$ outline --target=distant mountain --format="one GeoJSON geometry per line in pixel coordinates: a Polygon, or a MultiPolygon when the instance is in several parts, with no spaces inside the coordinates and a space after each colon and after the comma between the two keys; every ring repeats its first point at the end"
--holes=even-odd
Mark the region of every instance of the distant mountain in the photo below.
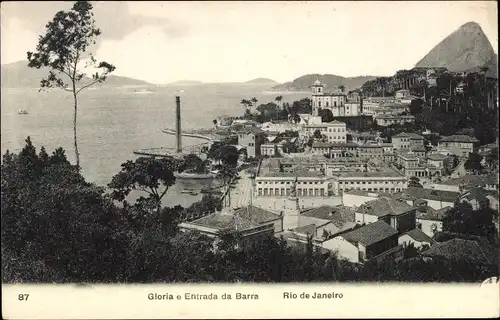
{"type": "MultiPolygon", "coordinates": [[[[17,62],[1,65],[1,88],[38,88],[40,84],[40,80],[48,75],[48,70],[43,68],[39,69],[30,68],[27,66],[28,62],[26,60],[17,62]]],[[[96,84],[95,87],[113,87],[136,86],[150,86],[153,84],[133,78],[111,75],[110,74],[104,83],[96,84]]],[[[92,81],[89,79],[82,79],[82,83],[92,81]]]]}
{"type": "Polygon", "coordinates": [[[477,22],[468,22],[460,27],[443,40],[437,45],[422,59],[416,65],[416,67],[445,67],[449,70],[455,72],[459,72],[475,70],[485,65],[490,68],[490,73],[497,73],[497,57],[490,42],[477,22]]]}
{"type": "Polygon", "coordinates": [[[267,78],[257,78],[252,80],[250,80],[243,83],[247,84],[264,85],[277,85],[278,83],[277,81],[267,78]]]}
{"type": "Polygon", "coordinates": [[[180,80],[167,84],[170,85],[200,85],[204,84],[204,83],[200,81],[190,80],[180,80]]]}
{"type": "Polygon", "coordinates": [[[295,79],[291,82],[287,82],[273,87],[272,90],[277,91],[310,91],[310,87],[313,82],[317,79],[319,79],[325,87],[325,91],[331,90],[336,88],[341,85],[345,86],[346,91],[354,90],[362,86],[366,82],[372,80],[376,78],[375,76],[366,76],[350,77],[346,78],[341,76],[329,74],[320,75],[314,74],[308,74],[295,79]]]}

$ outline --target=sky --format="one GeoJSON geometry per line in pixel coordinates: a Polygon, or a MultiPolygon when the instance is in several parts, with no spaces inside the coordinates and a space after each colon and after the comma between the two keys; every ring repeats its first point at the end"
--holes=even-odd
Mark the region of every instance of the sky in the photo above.
{"type": "MultiPolygon", "coordinates": [[[[113,63],[117,68],[114,74],[131,77],[159,84],[182,80],[195,80],[207,82],[238,82],[262,77],[285,82],[308,73],[333,74],[347,77],[364,75],[389,76],[398,70],[411,68],[437,44],[460,26],[473,20],[480,25],[497,53],[498,43],[497,1],[462,1],[332,2],[310,2],[306,1],[284,2],[248,1],[208,2],[113,2],[93,1],[96,23],[102,33],[92,51],[97,59],[113,63]]],[[[26,52],[35,48],[38,36],[44,32],[46,23],[60,10],[70,10],[72,2],[42,2],[2,1],[1,6],[1,64],[26,59],[26,52]]]]}

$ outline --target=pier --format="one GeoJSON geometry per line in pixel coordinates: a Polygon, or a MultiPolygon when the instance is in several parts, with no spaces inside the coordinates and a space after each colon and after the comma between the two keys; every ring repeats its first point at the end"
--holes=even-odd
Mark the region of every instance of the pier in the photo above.
{"type": "Polygon", "coordinates": [[[157,147],[159,148],[147,148],[134,150],[133,153],[137,155],[147,156],[164,157],[178,157],[189,154],[194,154],[200,156],[204,147],[210,148],[210,142],[207,142],[194,145],[182,147],[180,152],[178,152],[177,148],[157,147]]]}
{"type": "Polygon", "coordinates": [[[176,95],[175,103],[176,101],[176,130],[169,129],[165,129],[161,132],[168,134],[176,135],[176,147],[174,148],[162,147],[137,149],[132,152],[137,155],[159,157],[182,157],[188,154],[193,154],[200,156],[204,148],[211,148],[212,138],[205,135],[194,133],[183,133],[181,127],[181,112],[180,97],[176,95]],[[207,142],[183,147],[182,144],[182,136],[195,138],[207,140],[207,142]]]}

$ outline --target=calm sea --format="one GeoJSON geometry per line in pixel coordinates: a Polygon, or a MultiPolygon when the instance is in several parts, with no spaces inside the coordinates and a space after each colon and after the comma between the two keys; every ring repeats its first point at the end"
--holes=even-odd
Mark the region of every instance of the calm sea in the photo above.
{"type": "MultiPolygon", "coordinates": [[[[105,186],[120,169],[123,161],[136,159],[133,150],[141,148],[172,147],[176,144],[174,136],[162,133],[162,128],[175,128],[175,95],[181,95],[182,129],[208,128],[213,126],[212,120],[221,115],[238,116],[245,111],[239,100],[255,97],[262,103],[273,101],[278,94],[264,91],[269,87],[230,84],[218,85],[208,85],[165,87],[155,87],[153,93],[136,93],[134,88],[101,88],[84,91],[80,94],[77,125],[80,159],[83,173],[87,180],[105,186]]],[[[56,147],[64,147],[70,161],[74,163],[73,134],[72,128],[73,104],[70,94],[60,90],[54,90],[50,92],[40,92],[36,89],[1,89],[1,147],[2,155],[7,149],[16,152],[24,146],[26,137],[30,136],[38,151],[43,145],[50,154],[56,147]],[[20,115],[16,112],[20,109],[26,109],[29,115],[20,115]]],[[[187,206],[202,196],[181,195],[180,191],[185,188],[201,188],[200,182],[178,181],[166,195],[166,203],[187,206]]],[[[285,102],[291,102],[308,96],[308,93],[279,93],[285,102]]],[[[203,141],[183,137],[183,145],[197,144],[203,141]]]]}

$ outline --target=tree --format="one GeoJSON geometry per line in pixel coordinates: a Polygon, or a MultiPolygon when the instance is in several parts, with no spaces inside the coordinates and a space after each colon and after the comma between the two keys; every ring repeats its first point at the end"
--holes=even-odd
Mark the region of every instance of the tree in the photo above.
{"type": "Polygon", "coordinates": [[[254,97],[250,100],[254,106],[257,106],[257,103],[258,101],[256,97],[254,97]]]}
{"type": "Polygon", "coordinates": [[[157,216],[159,217],[161,212],[161,201],[163,197],[167,192],[170,186],[174,185],[176,180],[173,172],[180,168],[180,163],[173,159],[169,158],[140,157],[134,161],[127,161],[121,165],[122,168],[120,172],[114,176],[108,186],[109,188],[114,189],[111,194],[112,198],[118,201],[123,201],[129,195],[132,190],[139,190],[148,194],[148,198],[141,197],[138,201],[151,201],[156,207],[157,216]]]}
{"type": "Polygon", "coordinates": [[[409,180],[408,187],[416,187],[421,188],[423,187],[418,177],[412,176],[409,180]]]}
{"type": "Polygon", "coordinates": [[[320,130],[318,129],[316,130],[315,130],[313,135],[314,137],[314,138],[318,139],[322,139],[323,137],[323,135],[322,135],[320,130]]]}
{"type": "Polygon", "coordinates": [[[115,70],[115,66],[103,61],[98,63],[92,54],[87,52],[89,46],[96,43],[96,39],[101,33],[100,29],[96,28],[92,10],[93,6],[88,1],[77,1],[70,11],[59,11],[47,25],[45,35],[39,37],[35,52],[27,52],[28,67],[39,69],[47,66],[50,70],[48,76],[40,81],[41,89],[59,88],[72,93],[74,105],[73,128],[76,165],[80,168],[80,160],[77,141],[77,124],[78,94],[83,90],[97,83],[104,82],[108,74],[115,70]],[[92,75],[92,80],[88,81],[82,69],[81,63],[88,59],[83,68],[90,67],[97,70],[92,75]],[[85,79],[80,87],[76,86],[85,79]]]}
{"type": "Polygon", "coordinates": [[[197,156],[197,155],[193,154],[189,154],[184,156],[184,160],[183,162],[178,169],[179,171],[190,170],[194,171],[198,173],[204,173],[206,168],[207,163],[197,156]]]}
{"type": "Polygon", "coordinates": [[[211,122],[214,124],[215,128],[217,128],[217,123],[219,122],[215,119],[211,122]]]}
{"type": "Polygon", "coordinates": [[[275,99],[276,102],[277,100],[278,104],[279,105],[280,105],[283,98],[281,95],[279,97],[278,95],[275,99]]]}
{"type": "Polygon", "coordinates": [[[245,99],[243,99],[240,101],[240,105],[241,103],[246,109],[245,113],[246,112],[248,111],[249,114],[250,112],[249,108],[250,104],[250,101],[245,99]]]}
{"type": "Polygon", "coordinates": [[[3,282],[59,283],[66,282],[104,282],[121,281],[126,268],[124,263],[128,237],[125,233],[117,232],[124,223],[122,217],[113,205],[104,195],[103,189],[85,181],[78,169],[67,160],[64,150],[59,147],[49,156],[43,147],[38,155],[29,138],[19,154],[12,154],[7,151],[2,159],[1,170],[2,278],[3,282]]]}
{"type": "Polygon", "coordinates": [[[330,122],[334,120],[333,114],[331,110],[329,109],[320,109],[319,115],[320,115],[322,122],[330,122]]]}
{"type": "Polygon", "coordinates": [[[484,158],[482,156],[478,154],[473,152],[474,153],[470,153],[464,165],[464,168],[469,171],[471,171],[475,174],[476,174],[480,173],[483,169],[481,162],[484,158]]]}
{"type": "Polygon", "coordinates": [[[301,119],[301,117],[297,114],[295,113],[293,116],[293,120],[296,124],[300,123],[301,119]]]}

